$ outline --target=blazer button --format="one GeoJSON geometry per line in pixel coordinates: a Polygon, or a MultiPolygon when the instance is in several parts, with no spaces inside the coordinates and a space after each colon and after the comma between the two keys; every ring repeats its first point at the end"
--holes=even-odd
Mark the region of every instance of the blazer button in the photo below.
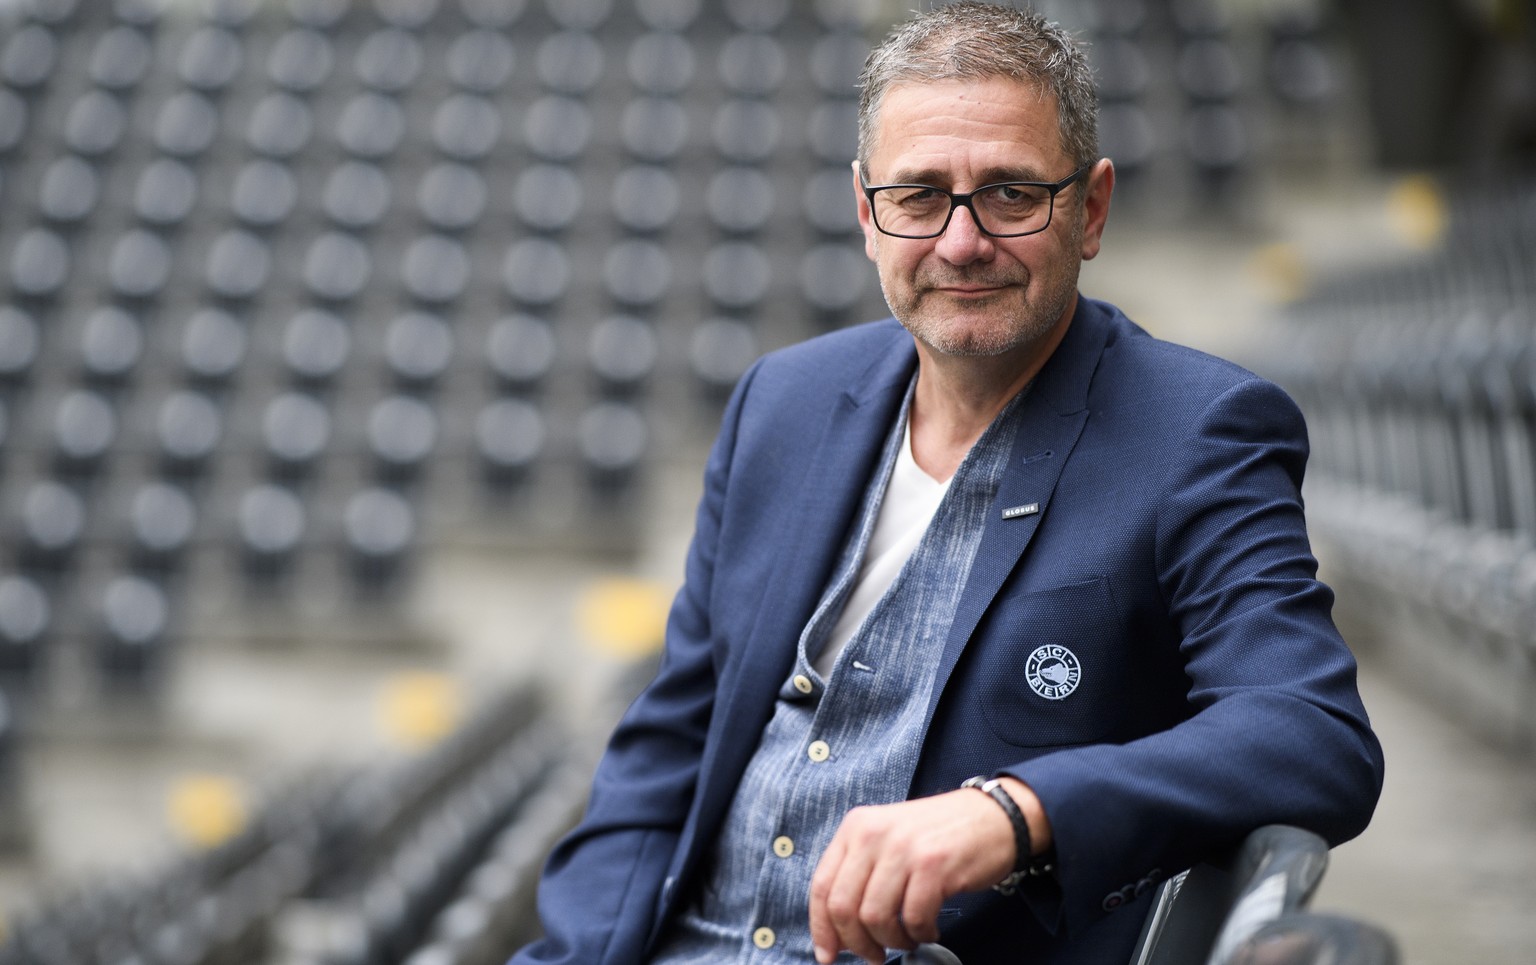
{"type": "Polygon", "coordinates": [[[797,674],[792,679],[792,683],[796,690],[803,694],[809,694],[814,690],[812,681],[805,675],[801,674],[797,674]]]}
{"type": "Polygon", "coordinates": [[[756,947],[766,950],[774,945],[776,940],[776,936],[773,930],[767,927],[760,927],[753,932],[753,941],[756,947]]]}
{"type": "Polygon", "coordinates": [[[813,742],[808,746],[807,753],[810,760],[818,763],[826,761],[830,755],[830,746],[824,741],[818,740],[813,742]]]}

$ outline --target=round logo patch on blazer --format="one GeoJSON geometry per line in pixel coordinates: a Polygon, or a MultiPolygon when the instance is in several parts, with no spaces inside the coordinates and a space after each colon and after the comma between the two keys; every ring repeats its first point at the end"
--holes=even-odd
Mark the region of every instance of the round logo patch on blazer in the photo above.
{"type": "Polygon", "coordinates": [[[1060,700],[1074,692],[1081,680],[1081,669],[1078,659],[1069,649],[1059,645],[1045,645],[1036,649],[1029,657],[1026,664],[1026,678],[1032,690],[1041,697],[1050,700],[1060,700]]]}

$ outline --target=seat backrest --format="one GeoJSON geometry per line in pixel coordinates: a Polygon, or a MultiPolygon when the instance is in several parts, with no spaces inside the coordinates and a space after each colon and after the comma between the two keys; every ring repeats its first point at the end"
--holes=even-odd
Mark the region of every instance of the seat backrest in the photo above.
{"type": "Polygon", "coordinates": [[[1311,832],[1290,826],[1270,825],[1253,831],[1235,852],[1218,855],[1163,883],[1159,888],[1130,961],[1134,965],[1182,965],[1204,961],[1212,965],[1226,965],[1235,947],[1267,922],[1307,906],[1326,867],[1328,847],[1325,841],[1311,832]]]}

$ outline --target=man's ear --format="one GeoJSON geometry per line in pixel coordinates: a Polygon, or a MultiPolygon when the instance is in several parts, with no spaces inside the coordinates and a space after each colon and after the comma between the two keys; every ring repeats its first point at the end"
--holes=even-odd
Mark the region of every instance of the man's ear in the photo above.
{"type": "Polygon", "coordinates": [[[1112,161],[1107,158],[1101,158],[1093,166],[1085,177],[1087,183],[1084,192],[1084,224],[1081,255],[1084,260],[1091,260],[1100,252],[1104,228],[1107,222],[1115,181],[1115,173],[1112,161]]]}
{"type": "Polygon", "coordinates": [[[860,163],[855,159],[852,163],[852,183],[856,200],[858,221],[865,238],[865,248],[867,257],[872,261],[876,260],[877,230],[874,225],[868,199],[863,190],[863,186],[860,176],[860,163]]]}

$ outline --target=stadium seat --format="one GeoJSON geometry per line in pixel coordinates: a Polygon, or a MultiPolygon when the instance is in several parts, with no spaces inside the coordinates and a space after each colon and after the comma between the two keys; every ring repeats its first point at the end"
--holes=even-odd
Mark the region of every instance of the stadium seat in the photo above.
{"type": "Polygon", "coordinates": [[[16,546],[17,561],[27,569],[55,576],[70,568],[83,537],[87,521],[86,503],[75,488],[57,480],[43,480],[30,485],[21,503],[16,546]]]}
{"type": "Polygon", "coordinates": [[[696,58],[693,45],[683,36],[663,29],[637,36],[630,45],[627,60],[628,73],[637,90],[646,96],[674,96],[682,94],[694,79],[696,58]]]}
{"type": "Polygon", "coordinates": [[[409,32],[396,28],[386,28],[374,32],[364,39],[355,54],[354,69],[359,79],[368,87],[381,93],[393,95],[403,92],[415,82],[421,70],[424,57],[420,41],[409,32]]]}
{"type": "Polygon", "coordinates": [[[629,165],[620,170],[614,177],[611,189],[610,209],[616,222],[628,232],[638,235],[647,235],[662,232],[675,223],[681,203],[681,192],[676,178],[668,167],[656,165],[629,165]]]}
{"type": "Polygon", "coordinates": [[[300,310],[291,317],[283,334],[282,353],[285,366],[292,380],[301,385],[317,388],[330,384],[343,369],[352,353],[352,337],[349,327],[341,317],[325,309],[311,307],[300,310]]]}
{"type": "Polygon", "coordinates": [[[527,391],[540,385],[550,373],[555,364],[558,348],[554,334],[547,322],[530,314],[516,313],[502,318],[490,327],[485,348],[485,356],[495,382],[500,388],[511,391],[527,391]]]}
{"type": "Polygon", "coordinates": [[[236,34],[220,26],[206,25],[196,29],[184,42],[177,63],[178,75],[187,86],[205,94],[216,95],[224,91],[240,73],[244,58],[244,46],[236,34]]]}
{"type": "Polygon", "coordinates": [[[225,385],[240,368],[245,358],[248,339],[244,327],[229,313],[219,308],[205,307],[197,310],[189,316],[184,326],[181,343],[181,359],[188,379],[193,383],[215,388],[225,385]]]}
{"type": "Polygon", "coordinates": [[[230,196],[230,212],[241,225],[254,231],[268,230],[283,224],[295,209],[298,199],[298,184],[289,166],[276,160],[258,157],[244,163],[236,173],[230,196]]]}
{"type": "Polygon", "coordinates": [[[502,281],[507,294],[518,304],[536,308],[549,306],[561,299],[567,293],[571,276],[570,260],[563,247],[545,239],[529,238],[513,243],[508,249],[502,264],[502,281]]]}
{"type": "Polygon", "coordinates": [[[301,547],[306,523],[306,516],[302,502],[289,488],[269,483],[250,488],[240,498],[237,515],[237,530],[244,568],[249,577],[264,582],[280,579],[292,570],[301,547]]]}
{"type": "Polygon", "coordinates": [[[0,305],[0,387],[14,387],[28,381],[41,349],[41,333],[35,318],[27,312],[12,305],[0,305]]]}
{"type": "Polygon", "coordinates": [[[631,395],[639,391],[652,376],[658,362],[659,346],[654,329],[649,323],[630,315],[611,315],[594,326],[589,339],[588,356],[592,371],[605,393],[617,396],[631,395]]]}
{"type": "Polygon", "coordinates": [[[542,85],[549,91],[560,94],[578,96],[590,92],[601,79],[605,68],[605,55],[602,47],[591,34],[581,29],[571,29],[552,34],[540,42],[535,52],[535,71],[542,85]]]}
{"type": "Polygon", "coordinates": [[[272,272],[272,257],[270,247],[254,234],[238,229],[228,229],[215,237],[208,249],[205,273],[206,285],[215,296],[230,302],[241,302],[251,299],[263,290],[272,272]]]}
{"type": "MultiPolygon", "coordinates": [[[[36,580],[24,575],[12,573],[0,575],[0,683],[9,684],[25,683],[33,672],[53,622],[52,606],[44,589],[36,580]]],[[[7,722],[10,726],[8,736],[14,736],[14,719],[7,722]]],[[[0,700],[8,693],[8,688],[0,686],[0,700]]]]}
{"type": "Polygon", "coordinates": [[[718,58],[718,73],[724,88],[733,95],[765,97],[775,94],[784,82],[788,67],[788,59],[781,44],[772,37],[759,33],[741,33],[728,38],[721,46],[718,58]]]}
{"type": "Polygon", "coordinates": [[[526,167],[518,174],[512,188],[513,207],[519,219],[526,227],[538,232],[554,234],[569,228],[580,213],[583,205],[583,189],[580,179],[565,166],[554,164],[534,164],[526,167]]]}
{"type": "Polygon", "coordinates": [[[218,110],[205,94],[187,89],[172,95],[162,102],[156,115],[153,132],[155,146],[166,155],[190,161],[201,158],[208,150],[218,135],[220,122],[218,110]]]}
{"type": "Polygon", "coordinates": [[[55,408],[52,429],[53,458],[57,472],[70,479],[85,479],[99,472],[117,442],[119,431],[119,416],[112,402],[102,394],[88,389],[74,389],[64,395],[55,408]]]}
{"type": "Polygon", "coordinates": [[[152,48],[150,42],[139,30],[126,26],[109,28],[99,36],[91,51],[86,73],[95,84],[110,91],[125,93],[137,87],[147,75],[152,62],[152,48]]]}
{"type": "Polygon", "coordinates": [[[459,93],[446,98],[434,111],[431,124],[432,140],[437,149],[448,158],[465,162],[471,162],[483,159],[495,149],[501,138],[502,122],[500,113],[489,98],[477,93],[459,93]]]}
{"type": "Polygon", "coordinates": [[[346,303],[358,297],[368,285],[373,273],[371,248],[355,235],[339,231],[327,231],[312,240],[304,255],[302,270],[303,283],[309,294],[318,302],[336,304],[346,303]]]}
{"type": "Polygon", "coordinates": [[[536,100],[526,109],[523,120],[524,137],[528,150],[537,158],[551,162],[573,162],[583,154],[591,140],[593,123],[589,109],[578,100],[558,95],[547,95],[536,100]]]}
{"type": "Polygon", "coordinates": [[[375,464],[377,475],[382,481],[395,484],[410,482],[423,470],[438,444],[440,431],[437,416],[428,404],[412,396],[396,394],[386,397],[371,408],[366,425],[367,446],[375,464]]]}
{"type": "Polygon", "coordinates": [[[393,199],[389,179],[376,165],[362,161],[350,160],[335,167],[327,178],[321,195],[321,206],[326,215],[339,226],[354,231],[360,231],[376,226],[389,211],[393,199]]]}
{"type": "Polygon", "coordinates": [[[64,154],[45,168],[37,199],[37,211],[40,217],[63,230],[77,228],[96,212],[101,194],[101,181],[94,166],[74,154],[64,154]]]}
{"type": "Polygon", "coordinates": [[[191,213],[197,201],[198,183],[197,175],[185,164],[173,158],[161,157],[150,162],[141,169],[133,197],[133,209],[136,216],[145,226],[164,232],[171,231],[181,226],[191,213]]]}
{"type": "Polygon", "coordinates": [[[317,463],[324,454],[333,434],[331,415],[323,403],[312,395],[292,391],[279,394],[270,400],[263,411],[261,433],[268,458],[271,475],[276,479],[290,483],[299,481],[312,474],[317,463]]]}
{"type": "Polygon", "coordinates": [[[411,505],[403,496],[391,489],[383,487],[372,487],[355,493],[349,498],[343,511],[343,532],[354,577],[364,587],[376,588],[390,584],[398,578],[417,537],[416,517],[411,505]]]}
{"type": "Polygon", "coordinates": [[[602,280],[609,297],[620,306],[633,310],[653,308],[670,290],[672,279],[671,260],[665,249],[653,241],[637,238],[620,240],[609,247],[602,266],[602,280]]]}
{"type": "Polygon", "coordinates": [[[761,246],[746,241],[729,241],[713,246],[705,256],[703,281],[705,292],[716,307],[727,313],[743,313],[760,305],[768,294],[773,278],[772,264],[761,246]]]}
{"type": "Polygon", "coordinates": [[[458,36],[452,43],[447,52],[446,69],[449,80],[466,92],[494,96],[503,89],[512,73],[516,62],[515,51],[510,41],[494,30],[481,28],[468,31],[458,36]]]}
{"type": "Polygon", "coordinates": [[[716,317],[702,323],[695,331],[690,341],[689,354],[690,366],[707,397],[717,402],[723,401],[747,369],[762,351],[758,338],[750,325],[738,319],[716,317]]]}
{"type": "Polygon", "coordinates": [[[337,124],[336,137],[343,149],[353,157],[376,162],[389,157],[397,151],[406,133],[406,119],[398,103],[393,97],[371,91],[356,95],[345,105],[337,124]]]}
{"type": "Polygon", "coordinates": [[[52,77],[59,59],[59,46],[55,31],[36,23],[24,26],[9,37],[0,53],[0,78],[10,89],[27,94],[36,93],[52,77]]]}
{"type": "Polygon", "coordinates": [[[721,168],[710,179],[705,190],[706,209],[710,220],[716,229],[728,235],[752,235],[764,230],[774,212],[776,199],[772,181],[756,167],[734,165],[721,168]]]}
{"type": "Polygon", "coordinates": [[[171,618],[170,598],[159,584],[141,575],[123,575],[113,579],[103,590],[100,605],[100,634],[97,658],[109,686],[141,686],[152,682],[152,677],[161,670],[166,656],[164,651],[171,618]]]}
{"type": "Polygon", "coordinates": [[[591,483],[600,492],[610,493],[626,486],[632,481],[649,448],[651,435],[644,417],[634,406],[624,402],[611,401],[597,403],[581,416],[578,427],[578,446],[591,483]]]}
{"type": "Polygon", "coordinates": [[[714,146],[727,161],[742,164],[760,164],[766,162],[777,150],[780,138],[781,124],[778,112],[771,105],[759,100],[738,98],[725,101],[716,112],[711,130],[714,146]]]}
{"type": "Polygon", "coordinates": [[[205,393],[185,388],[168,394],[160,404],[156,413],[155,434],[158,443],[161,471],[172,478],[190,480],[198,478],[206,472],[224,441],[223,419],[218,404],[205,393]]]}
{"type": "Polygon", "coordinates": [[[87,316],[82,331],[79,357],[83,381],[98,388],[111,388],[122,384],[132,376],[145,351],[145,336],[142,320],[118,305],[107,305],[95,309],[87,316]]]}
{"type": "Polygon", "coordinates": [[[396,316],[391,322],[387,331],[384,346],[386,364],[392,378],[402,389],[423,390],[436,385],[449,369],[454,353],[454,338],[452,330],[439,315],[413,309],[396,316]]]}
{"type": "Polygon", "coordinates": [[[169,245],[159,234],[142,228],[133,228],[124,233],[114,243],[108,257],[106,278],[109,290],[118,298],[125,301],[145,301],[155,299],[162,295],[170,278],[173,254],[169,245]]]}
{"type": "Polygon", "coordinates": [[[119,98],[100,89],[93,89],[77,97],[65,113],[65,145],[80,156],[100,160],[116,151],[127,132],[127,110],[119,98]]]}
{"type": "Polygon", "coordinates": [[[440,307],[456,300],[464,293],[468,285],[470,272],[470,257],[464,245],[455,238],[439,235],[424,235],[413,240],[409,243],[403,256],[400,275],[405,290],[419,305],[440,307]]]}
{"type": "Polygon", "coordinates": [[[474,425],[475,446],[485,480],[494,487],[499,488],[522,482],[543,457],[548,434],[545,419],[531,402],[517,398],[500,398],[489,403],[477,413],[474,425]]]}
{"type": "Polygon", "coordinates": [[[675,160],[686,145],[689,133],[689,119],[687,111],[674,99],[669,97],[644,97],[632,100],[624,107],[620,121],[620,138],[627,152],[636,159],[644,162],[659,163],[675,160]]]}
{"type": "Polygon", "coordinates": [[[333,75],[335,57],[333,45],[326,35],[318,30],[302,27],[295,27],[282,34],[273,44],[268,54],[267,73],[272,83],[296,95],[308,95],[320,89],[333,75]]]}
{"type": "Polygon", "coordinates": [[[129,543],[128,561],[135,569],[164,574],[179,569],[196,531],[197,523],[197,510],[193,499],[186,489],[167,481],[153,481],[144,484],[134,494],[129,506],[127,524],[129,543]]]}

